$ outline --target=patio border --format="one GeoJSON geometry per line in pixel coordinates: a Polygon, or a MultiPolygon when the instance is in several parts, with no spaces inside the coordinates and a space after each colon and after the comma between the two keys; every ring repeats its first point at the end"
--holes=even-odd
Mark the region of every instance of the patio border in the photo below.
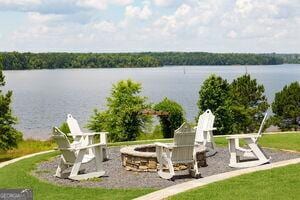
{"type": "Polygon", "coordinates": [[[33,157],[37,155],[45,154],[48,153],[56,151],[54,150],[47,150],[49,151],[44,151],[31,154],[30,154],[20,157],[6,161],[0,163],[0,168],[2,168],[8,165],[19,161],[27,158],[33,157]]]}
{"type": "Polygon", "coordinates": [[[296,158],[296,159],[287,160],[269,164],[264,165],[255,167],[242,169],[223,173],[210,176],[186,182],[165,188],[148,194],[137,198],[134,200],[158,200],[165,199],[171,196],[199,187],[212,183],[224,180],[245,174],[248,174],[254,172],[266,170],[285,166],[293,164],[297,164],[300,163],[300,158],[296,158]]]}

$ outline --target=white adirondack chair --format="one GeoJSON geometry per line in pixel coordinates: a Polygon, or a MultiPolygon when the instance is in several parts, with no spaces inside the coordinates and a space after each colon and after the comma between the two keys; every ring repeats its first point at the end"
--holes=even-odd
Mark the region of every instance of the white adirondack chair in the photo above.
{"type": "Polygon", "coordinates": [[[56,127],[53,127],[53,133],[52,138],[57,142],[58,148],[62,153],[59,164],[57,168],[55,176],[62,178],[68,178],[74,180],[82,180],[102,176],[106,173],[104,172],[102,162],[103,158],[102,157],[103,153],[102,152],[105,145],[99,143],[86,146],[85,145],[74,147],[72,147],[66,135],[62,132],[56,127]],[[80,170],[84,169],[82,164],[88,163],[95,161],[96,168],[96,172],[93,172],[85,174],[78,174],[80,170]],[[85,153],[90,149],[93,149],[95,153],[94,156],[85,153]],[[69,175],[69,173],[63,173],[71,167],[71,171],[69,175]]]}
{"type": "MultiPolygon", "coordinates": [[[[67,123],[70,130],[70,136],[72,136],[74,140],[75,141],[71,144],[74,145],[90,145],[94,143],[93,140],[95,135],[100,135],[100,143],[105,145],[105,147],[103,150],[103,160],[108,159],[107,152],[107,136],[108,132],[102,132],[86,133],[82,132],[78,123],[76,119],[70,114],[68,114],[67,117],[67,123]]],[[[88,153],[89,154],[92,156],[95,154],[91,148],[88,153]]]]}
{"type": "Polygon", "coordinates": [[[175,175],[174,169],[173,165],[181,163],[188,164],[190,174],[196,178],[200,176],[197,164],[194,139],[195,141],[195,133],[187,123],[183,123],[175,132],[174,137],[174,144],[156,143],[156,149],[157,159],[159,163],[159,167],[158,174],[161,178],[173,180],[175,175]],[[168,173],[162,169],[166,166],[168,170],[168,173]]]}
{"type": "Polygon", "coordinates": [[[232,167],[237,168],[241,168],[252,167],[264,164],[269,162],[271,158],[266,155],[262,149],[258,144],[258,141],[260,137],[262,137],[263,132],[262,131],[265,122],[267,118],[267,113],[266,113],[260,126],[259,130],[257,134],[246,134],[232,135],[227,137],[227,138],[229,142],[230,162],[229,166],[232,167]],[[249,148],[244,148],[239,146],[240,139],[243,139],[246,143],[249,148]],[[241,156],[250,159],[242,162],[241,163],[240,159],[241,156]]]}
{"type": "Polygon", "coordinates": [[[215,148],[216,147],[213,136],[213,130],[217,130],[213,126],[215,118],[210,109],[208,109],[201,115],[199,117],[198,123],[196,127],[195,126],[196,130],[195,143],[199,145],[199,144],[204,146],[207,151],[206,157],[207,156],[212,156],[216,154],[217,152],[215,148]]]}

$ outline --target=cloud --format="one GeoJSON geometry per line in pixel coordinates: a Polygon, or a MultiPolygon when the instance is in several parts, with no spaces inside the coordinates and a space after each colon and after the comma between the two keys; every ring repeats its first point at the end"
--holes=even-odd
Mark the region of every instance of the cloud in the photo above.
{"type": "Polygon", "coordinates": [[[0,0],[0,10],[8,10],[22,13],[23,18],[21,22],[9,30],[2,26],[0,45],[1,51],[15,50],[38,51],[146,51],[154,50],[159,51],[169,50],[229,52],[235,51],[246,52],[293,52],[300,51],[300,43],[299,39],[300,31],[300,2],[296,0],[210,0],[155,0],[151,1],[117,0],[18,0],[0,0]]]}
{"type": "Polygon", "coordinates": [[[146,20],[150,18],[152,14],[152,11],[150,9],[148,4],[145,4],[143,7],[133,6],[132,5],[126,6],[125,11],[125,16],[131,18],[137,18],[142,20],[146,20]]]}
{"type": "Polygon", "coordinates": [[[173,0],[153,0],[154,4],[157,6],[162,6],[163,7],[171,5],[173,2],[173,0]]]}

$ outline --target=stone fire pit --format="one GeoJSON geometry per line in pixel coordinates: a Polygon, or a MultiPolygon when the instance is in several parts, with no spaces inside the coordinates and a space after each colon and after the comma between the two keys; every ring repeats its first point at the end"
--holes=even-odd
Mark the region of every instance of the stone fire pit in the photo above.
{"type": "MultiPolygon", "coordinates": [[[[120,149],[121,154],[122,164],[128,171],[149,172],[156,172],[158,167],[158,164],[156,156],[155,148],[155,144],[146,144],[144,145],[136,145],[132,146],[124,147],[120,149]]],[[[205,154],[206,152],[204,148],[199,146],[196,150],[197,152],[198,167],[202,167],[207,166],[206,161],[206,156],[205,154]]],[[[174,168],[177,172],[179,170],[183,170],[187,169],[186,165],[175,165],[174,168]]]]}

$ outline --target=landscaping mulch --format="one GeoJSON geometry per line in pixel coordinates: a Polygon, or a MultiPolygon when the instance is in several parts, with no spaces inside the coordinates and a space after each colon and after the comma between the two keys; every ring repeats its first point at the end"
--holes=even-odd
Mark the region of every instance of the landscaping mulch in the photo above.
{"type": "MultiPolygon", "coordinates": [[[[36,169],[33,171],[33,175],[45,181],[60,185],[66,186],[89,187],[116,188],[122,188],[126,189],[131,188],[151,188],[160,189],[180,183],[192,180],[194,179],[189,176],[187,170],[180,171],[176,177],[175,181],[171,181],[160,178],[156,172],[140,172],[126,171],[124,167],[121,164],[121,160],[120,147],[111,147],[109,150],[109,160],[104,162],[104,169],[106,173],[104,177],[82,181],[75,181],[67,179],[61,179],[53,176],[59,161],[59,157],[56,157],[48,161],[45,161],[38,164],[36,169]]],[[[229,153],[227,148],[217,148],[218,153],[216,155],[207,158],[208,167],[200,167],[201,176],[205,177],[229,171],[236,170],[228,166],[229,162],[229,153]]],[[[276,162],[300,157],[300,153],[294,153],[268,149],[264,149],[267,155],[272,157],[271,162],[276,162]]],[[[87,168],[86,172],[93,170],[93,165],[90,164],[86,166],[87,168]]]]}

